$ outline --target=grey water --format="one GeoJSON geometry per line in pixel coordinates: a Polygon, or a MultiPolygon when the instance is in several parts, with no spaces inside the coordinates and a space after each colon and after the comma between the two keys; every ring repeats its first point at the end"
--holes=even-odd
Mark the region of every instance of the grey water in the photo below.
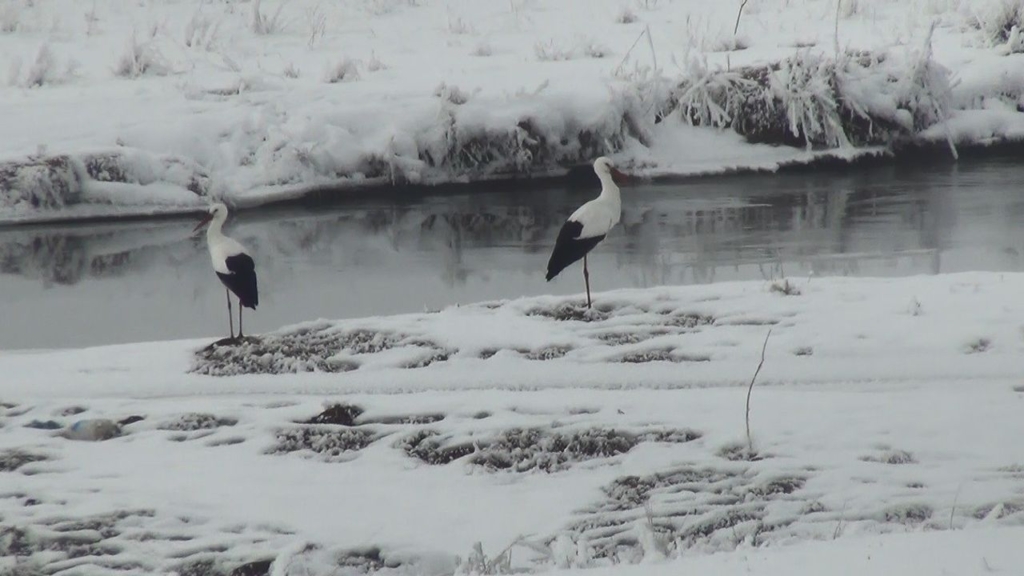
{"type": "MultiPolygon", "coordinates": [[[[811,275],[896,276],[978,270],[1017,271],[1024,268],[1024,163],[1002,158],[909,168],[898,164],[765,175],[735,175],[624,187],[622,224],[589,257],[594,291],[661,285],[679,285],[811,275]]],[[[300,321],[416,312],[478,301],[545,294],[579,294],[584,288],[579,264],[549,283],[544,280],[545,265],[559,226],[577,206],[595,195],[595,186],[525,183],[438,190],[436,194],[359,194],[332,201],[244,212],[230,219],[225,231],[248,246],[256,261],[260,288],[260,309],[246,312],[246,333],[257,333],[300,321]]],[[[203,236],[192,236],[192,219],[0,228],[0,350],[89,346],[116,343],[228,335],[225,293],[211,268],[203,236]]]]}

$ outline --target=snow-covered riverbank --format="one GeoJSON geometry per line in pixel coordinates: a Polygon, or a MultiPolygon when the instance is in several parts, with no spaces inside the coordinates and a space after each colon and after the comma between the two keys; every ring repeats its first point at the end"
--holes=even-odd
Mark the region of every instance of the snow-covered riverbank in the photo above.
{"type": "Polygon", "coordinates": [[[246,562],[267,561],[250,574],[292,574],[407,574],[496,573],[504,564],[544,572],[562,567],[596,567],[625,576],[634,562],[663,562],[649,570],[808,574],[834,568],[883,572],[932,566],[970,575],[1019,566],[1024,486],[1021,418],[1024,274],[969,273],[885,280],[821,278],[598,293],[591,313],[579,309],[579,298],[543,297],[449,308],[435,313],[310,323],[257,337],[241,345],[208,347],[212,339],[0,354],[0,557],[17,573],[160,573],[223,574],[246,562]],[[750,421],[754,453],[747,451],[743,402],[769,328],[765,361],[752,394],[750,421]],[[76,440],[87,421],[109,418],[121,435],[95,442],[76,440]]]}
{"type": "Polygon", "coordinates": [[[737,23],[737,3],[709,3],[697,0],[513,0],[509,2],[411,0],[159,2],[45,0],[0,2],[0,69],[8,72],[0,97],[6,120],[0,144],[0,218],[8,220],[192,210],[212,195],[242,206],[290,198],[318,186],[345,187],[557,175],[600,154],[613,154],[639,175],[698,174],[741,169],[772,169],[831,156],[847,159],[907,144],[934,146],[936,155],[950,155],[946,141],[961,146],[1019,140],[1024,134],[1022,37],[1011,28],[1022,19],[1006,0],[842,0],[774,0],[748,1],[737,23]]]}

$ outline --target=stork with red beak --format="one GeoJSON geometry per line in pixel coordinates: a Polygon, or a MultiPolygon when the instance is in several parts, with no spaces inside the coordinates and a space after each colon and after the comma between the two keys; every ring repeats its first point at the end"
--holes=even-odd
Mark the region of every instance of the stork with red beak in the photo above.
{"type": "Polygon", "coordinates": [[[196,232],[209,223],[207,234],[208,248],[214,270],[226,289],[230,336],[231,340],[235,338],[231,305],[231,292],[239,299],[239,325],[238,338],[243,338],[242,309],[247,307],[255,310],[258,304],[257,279],[254,260],[239,242],[223,234],[222,227],[228,216],[228,209],[223,203],[216,203],[209,207],[208,213],[192,232],[196,232]]]}
{"type": "Polygon", "coordinates": [[[620,191],[615,179],[625,183],[627,177],[616,169],[612,161],[606,157],[601,157],[594,161],[593,168],[603,186],[600,195],[577,209],[563,225],[557,237],[553,251],[548,262],[546,278],[548,282],[556,277],[563,269],[582,258],[587,295],[587,308],[591,308],[591,299],[587,255],[607,234],[619,221],[621,216],[621,206],[620,191]]]}

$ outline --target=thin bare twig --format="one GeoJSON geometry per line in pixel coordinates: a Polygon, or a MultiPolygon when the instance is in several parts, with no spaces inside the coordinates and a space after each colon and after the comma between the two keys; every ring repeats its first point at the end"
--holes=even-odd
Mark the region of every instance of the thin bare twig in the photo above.
{"type": "Polygon", "coordinates": [[[746,427],[746,432],[748,443],[748,450],[751,456],[754,452],[750,428],[750,401],[753,387],[757,377],[764,363],[766,347],[772,331],[772,329],[769,329],[763,344],[760,361],[757,367],[749,385],[746,400],[746,411],[745,415],[746,427]]]}
{"type": "Polygon", "coordinates": [[[962,488],[963,484],[961,483],[958,487],[956,492],[954,498],[950,514],[949,523],[949,530],[953,530],[954,516],[960,492],[962,488]]]}
{"type": "Polygon", "coordinates": [[[742,0],[738,10],[737,16],[734,28],[734,36],[737,34],[742,12],[749,0],[742,0]]]}
{"type": "Polygon", "coordinates": [[[641,31],[637,38],[625,54],[621,62],[616,68],[613,73],[613,75],[618,74],[623,67],[627,61],[630,55],[633,50],[644,36],[645,34],[649,34],[649,27],[646,27],[645,30],[641,31]]]}
{"type": "Polygon", "coordinates": [[[840,515],[835,529],[833,535],[833,540],[837,539],[841,535],[843,522],[845,511],[848,502],[844,500],[843,506],[840,512],[840,515]]]}
{"type": "Polygon", "coordinates": [[[645,25],[645,31],[648,41],[649,48],[651,53],[654,71],[656,72],[658,71],[658,66],[656,52],[654,47],[653,40],[650,30],[649,25],[645,25]]]}

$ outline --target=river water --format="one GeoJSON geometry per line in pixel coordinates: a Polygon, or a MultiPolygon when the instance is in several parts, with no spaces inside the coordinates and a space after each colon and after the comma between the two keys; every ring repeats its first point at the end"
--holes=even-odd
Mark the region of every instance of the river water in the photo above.
{"type": "MultiPolygon", "coordinates": [[[[1003,159],[924,167],[879,166],[773,175],[726,176],[663,184],[640,184],[623,189],[623,222],[589,258],[594,290],[814,275],[891,276],[977,270],[1020,271],[1024,266],[1024,164],[1003,159]]],[[[578,293],[584,289],[578,264],[548,284],[544,279],[545,264],[560,224],[578,205],[595,195],[594,187],[564,187],[526,183],[424,196],[362,195],[345,200],[241,213],[229,221],[225,231],[248,246],[257,263],[261,302],[257,312],[246,311],[246,332],[254,333],[305,320],[414,312],[477,301],[533,295],[578,293]]],[[[0,228],[0,349],[70,347],[227,334],[224,290],[211,269],[203,236],[192,236],[192,219],[106,224],[0,228]]]]}

